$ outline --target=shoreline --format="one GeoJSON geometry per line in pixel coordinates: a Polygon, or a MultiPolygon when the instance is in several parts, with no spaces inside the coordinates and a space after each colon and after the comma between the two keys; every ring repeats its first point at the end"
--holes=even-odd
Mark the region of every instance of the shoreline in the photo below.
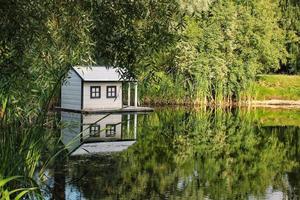
{"type": "Polygon", "coordinates": [[[294,108],[300,108],[300,100],[283,100],[273,99],[271,100],[256,100],[248,102],[246,102],[247,105],[255,107],[272,107],[277,108],[277,107],[294,108]]]}
{"type": "Polygon", "coordinates": [[[261,107],[282,108],[300,108],[300,100],[286,100],[272,99],[270,100],[253,100],[249,101],[233,102],[229,103],[227,102],[217,103],[217,104],[213,102],[211,103],[197,102],[170,102],[156,101],[155,103],[151,102],[143,103],[140,105],[155,106],[205,106],[214,106],[229,107],[233,106],[234,107],[240,107],[238,106],[245,107],[261,107]]]}

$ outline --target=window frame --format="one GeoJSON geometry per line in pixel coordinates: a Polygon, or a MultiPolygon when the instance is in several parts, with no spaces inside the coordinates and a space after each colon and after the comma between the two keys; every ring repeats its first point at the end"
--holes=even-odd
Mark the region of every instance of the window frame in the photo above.
{"type": "Polygon", "coordinates": [[[89,133],[91,137],[95,137],[100,136],[100,131],[101,133],[100,126],[99,124],[92,124],[91,126],[90,124],[89,133]],[[95,129],[93,131],[92,128],[97,128],[96,132],[95,129]]]}
{"type": "Polygon", "coordinates": [[[93,99],[100,99],[101,97],[101,86],[90,86],[90,98],[93,99]],[[94,92],[96,94],[98,93],[96,92],[91,91],[94,89],[99,89],[99,96],[93,96],[95,97],[92,96],[94,92]]]}
{"type": "MultiPolygon", "coordinates": [[[[117,86],[107,86],[106,89],[106,97],[109,98],[116,98],[117,96],[117,86]],[[109,90],[108,92],[109,88],[114,89],[114,96],[109,96],[109,90]]],[[[112,90],[110,93],[113,94],[112,90]]]]}
{"type": "Polygon", "coordinates": [[[106,137],[114,137],[116,134],[116,124],[106,124],[106,137]],[[112,129],[113,127],[113,131],[112,133],[112,129]]]}

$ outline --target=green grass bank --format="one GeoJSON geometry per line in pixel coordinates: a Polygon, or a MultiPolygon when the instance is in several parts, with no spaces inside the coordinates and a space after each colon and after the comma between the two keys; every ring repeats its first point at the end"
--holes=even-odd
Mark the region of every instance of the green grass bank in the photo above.
{"type": "Polygon", "coordinates": [[[300,100],[300,75],[261,75],[254,85],[255,97],[256,100],[271,100],[275,99],[282,100],[300,100]]]}

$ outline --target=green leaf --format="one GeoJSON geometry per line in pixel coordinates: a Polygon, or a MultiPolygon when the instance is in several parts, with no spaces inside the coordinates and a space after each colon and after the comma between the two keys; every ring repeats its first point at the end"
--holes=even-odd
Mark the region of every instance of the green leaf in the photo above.
{"type": "Polygon", "coordinates": [[[21,176],[12,176],[14,177],[5,178],[7,179],[0,180],[0,187],[2,187],[9,182],[16,179],[21,178],[21,176]]]}
{"type": "Polygon", "coordinates": [[[34,188],[23,189],[25,190],[21,192],[15,197],[15,200],[19,200],[20,199],[25,195],[31,191],[38,189],[36,187],[34,188]]]}

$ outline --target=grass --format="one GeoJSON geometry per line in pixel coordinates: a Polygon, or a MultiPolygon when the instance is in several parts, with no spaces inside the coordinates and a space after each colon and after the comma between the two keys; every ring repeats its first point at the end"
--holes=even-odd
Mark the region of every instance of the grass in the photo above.
{"type": "Polygon", "coordinates": [[[300,100],[300,76],[298,75],[263,75],[259,77],[259,79],[255,84],[255,96],[257,100],[270,100],[274,99],[283,100],[300,100]]]}
{"type": "Polygon", "coordinates": [[[40,125],[34,126],[30,124],[20,127],[19,124],[13,124],[3,127],[0,125],[0,199],[37,199],[35,200],[42,199],[42,192],[40,187],[46,182],[44,176],[45,170],[48,165],[53,163],[53,161],[62,150],[63,149],[59,142],[59,137],[60,131],[55,129],[47,129],[40,125]]]}

